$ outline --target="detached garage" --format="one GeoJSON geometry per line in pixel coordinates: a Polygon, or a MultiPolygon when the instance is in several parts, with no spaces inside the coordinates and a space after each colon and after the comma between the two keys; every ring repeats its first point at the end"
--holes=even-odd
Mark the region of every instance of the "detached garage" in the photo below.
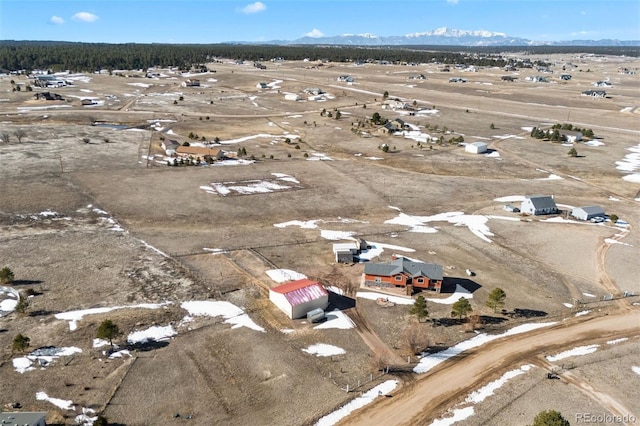
{"type": "Polygon", "coordinates": [[[472,142],[474,143],[470,143],[465,146],[465,151],[471,153],[477,154],[484,153],[487,151],[487,144],[483,142],[472,142]]]}
{"type": "Polygon", "coordinates": [[[302,279],[284,284],[270,289],[269,294],[270,301],[283,311],[289,318],[294,319],[305,317],[309,311],[316,309],[326,309],[328,305],[328,293],[320,283],[306,279],[302,279]]]}
{"type": "Polygon", "coordinates": [[[571,216],[581,220],[589,220],[596,217],[605,217],[605,213],[604,209],[598,206],[589,206],[585,207],[579,207],[573,208],[571,212],[571,216]]]}

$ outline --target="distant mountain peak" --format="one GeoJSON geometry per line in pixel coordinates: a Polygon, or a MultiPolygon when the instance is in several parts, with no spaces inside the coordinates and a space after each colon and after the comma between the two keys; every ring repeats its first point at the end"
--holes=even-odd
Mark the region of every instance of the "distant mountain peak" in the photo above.
{"type": "Polygon", "coordinates": [[[411,38],[429,36],[454,37],[464,37],[468,36],[486,38],[497,37],[501,37],[505,38],[508,36],[504,33],[498,32],[494,32],[483,30],[476,30],[472,31],[466,30],[451,29],[447,27],[441,27],[431,31],[423,32],[418,32],[404,35],[406,37],[411,38]]]}
{"type": "Polygon", "coordinates": [[[379,38],[377,35],[369,33],[366,33],[362,34],[343,34],[339,36],[342,37],[347,37],[345,38],[352,37],[358,37],[375,39],[379,38]]]}

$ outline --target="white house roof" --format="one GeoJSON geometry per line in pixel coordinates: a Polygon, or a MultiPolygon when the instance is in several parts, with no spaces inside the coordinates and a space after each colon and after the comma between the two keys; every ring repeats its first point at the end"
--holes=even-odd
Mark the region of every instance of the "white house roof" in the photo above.
{"type": "Polygon", "coordinates": [[[351,251],[354,250],[358,251],[360,247],[358,243],[359,242],[354,241],[353,242],[345,243],[337,243],[333,244],[333,251],[334,253],[351,251]]]}
{"type": "Polygon", "coordinates": [[[605,210],[602,207],[598,206],[587,206],[585,207],[578,207],[573,209],[572,213],[576,213],[580,211],[584,212],[588,215],[598,215],[605,214],[605,210]]]}

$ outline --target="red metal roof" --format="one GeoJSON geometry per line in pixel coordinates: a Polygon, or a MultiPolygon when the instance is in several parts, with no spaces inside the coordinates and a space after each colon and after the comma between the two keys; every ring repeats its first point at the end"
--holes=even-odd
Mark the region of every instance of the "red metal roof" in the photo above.
{"type": "Polygon", "coordinates": [[[320,283],[306,279],[302,279],[300,280],[294,281],[272,288],[270,290],[284,295],[288,302],[293,306],[299,305],[323,297],[328,297],[328,293],[320,283]]]}

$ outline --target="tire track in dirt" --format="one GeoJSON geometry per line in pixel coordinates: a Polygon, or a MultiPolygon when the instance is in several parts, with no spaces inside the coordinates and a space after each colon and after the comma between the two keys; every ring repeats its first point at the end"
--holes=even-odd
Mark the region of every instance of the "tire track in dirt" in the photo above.
{"type": "Polygon", "coordinates": [[[390,398],[379,399],[343,420],[339,425],[367,425],[371,424],[402,425],[426,424],[438,416],[460,398],[498,374],[513,368],[525,362],[530,362],[543,351],[558,351],[604,339],[633,336],[638,334],[638,312],[635,311],[584,319],[571,319],[553,326],[506,338],[499,339],[447,361],[438,368],[417,378],[411,386],[403,387],[390,398]]]}
{"type": "MultiPolygon", "coordinates": [[[[543,356],[539,356],[532,362],[539,367],[550,372],[555,372],[564,382],[574,386],[603,407],[611,413],[622,418],[628,418],[631,416],[637,417],[621,403],[613,398],[612,396],[601,391],[596,388],[585,379],[565,370],[560,372],[557,371],[558,367],[549,362],[543,356]]],[[[626,425],[630,423],[623,423],[626,425]]]]}

